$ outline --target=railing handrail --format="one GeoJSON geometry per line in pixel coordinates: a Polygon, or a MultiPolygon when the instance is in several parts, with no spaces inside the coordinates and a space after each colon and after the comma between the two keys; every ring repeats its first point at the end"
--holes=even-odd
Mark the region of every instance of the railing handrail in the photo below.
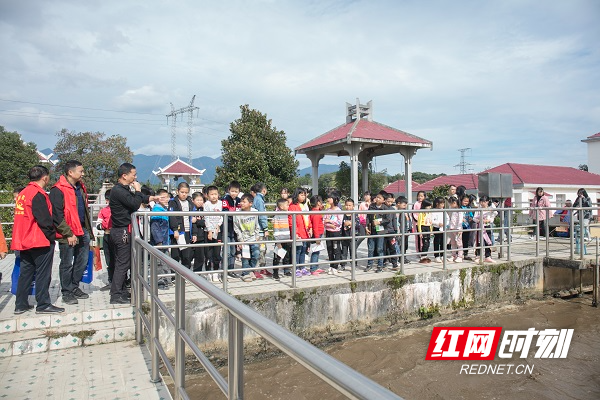
{"type": "MultiPolygon", "coordinates": [[[[197,275],[190,270],[141,239],[138,225],[134,223],[134,242],[142,247],[152,256],[161,260],[178,275],[182,276],[185,280],[193,285],[207,296],[275,346],[314,373],[330,385],[348,397],[359,399],[399,399],[400,397],[336,359],[285,329],[197,275]]],[[[143,312],[138,304],[137,312],[143,312]]]]}

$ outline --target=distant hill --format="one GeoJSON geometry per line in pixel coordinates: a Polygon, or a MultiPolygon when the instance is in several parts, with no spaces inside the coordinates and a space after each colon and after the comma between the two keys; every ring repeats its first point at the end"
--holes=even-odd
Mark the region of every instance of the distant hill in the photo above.
{"type": "MultiPolygon", "coordinates": [[[[143,183],[149,180],[151,184],[157,184],[160,182],[152,172],[160,167],[163,167],[169,164],[171,159],[169,155],[154,155],[150,156],[142,154],[136,154],[133,159],[133,163],[137,169],[138,180],[143,183]]],[[[210,183],[214,180],[216,167],[222,165],[220,157],[215,158],[203,156],[198,158],[193,159],[192,165],[201,170],[206,169],[201,179],[202,183],[210,183]]],[[[339,165],[323,164],[319,166],[319,175],[332,172],[336,172],[339,168],[339,165]]],[[[312,173],[311,166],[298,171],[299,176],[303,176],[312,173]]],[[[45,154],[50,154],[53,150],[48,148],[39,151],[45,154]]]]}

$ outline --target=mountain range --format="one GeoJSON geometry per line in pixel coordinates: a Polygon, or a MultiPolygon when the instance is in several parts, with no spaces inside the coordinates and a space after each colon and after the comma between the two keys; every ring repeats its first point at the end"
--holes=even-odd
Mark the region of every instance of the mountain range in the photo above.
{"type": "MultiPolygon", "coordinates": [[[[137,169],[138,180],[143,183],[150,181],[151,184],[158,184],[158,178],[151,172],[156,170],[160,167],[164,167],[170,163],[171,158],[167,155],[152,155],[136,154],[133,159],[133,163],[137,169]]],[[[206,169],[201,178],[201,182],[205,184],[210,183],[215,179],[216,167],[222,165],[220,157],[215,158],[203,156],[192,160],[192,165],[201,170],[206,169]]],[[[330,164],[321,164],[319,167],[319,175],[338,171],[339,166],[330,164]]],[[[298,175],[301,176],[312,173],[311,166],[298,170],[298,175]]],[[[48,148],[39,151],[45,154],[49,154],[54,151],[48,148]]]]}

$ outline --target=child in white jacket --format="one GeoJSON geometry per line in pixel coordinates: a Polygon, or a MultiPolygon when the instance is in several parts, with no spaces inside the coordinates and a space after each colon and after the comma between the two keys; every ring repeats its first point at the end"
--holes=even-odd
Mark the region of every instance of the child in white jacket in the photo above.
{"type": "Polygon", "coordinates": [[[447,234],[449,238],[451,246],[453,261],[460,264],[463,260],[462,255],[463,251],[461,250],[463,246],[462,237],[462,228],[464,216],[464,212],[460,210],[458,198],[452,197],[448,200],[449,206],[452,211],[449,215],[449,226],[448,224],[449,231],[447,234]]]}

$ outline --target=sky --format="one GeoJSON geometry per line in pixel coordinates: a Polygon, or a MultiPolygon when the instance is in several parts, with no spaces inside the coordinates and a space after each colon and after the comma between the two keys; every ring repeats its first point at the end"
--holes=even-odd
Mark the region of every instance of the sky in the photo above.
{"type": "MultiPolygon", "coordinates": [[[[221,155],[221,141],[228,136],[229,124],[240,116],[239,106],[245,104],[266,114],[277,128],[286,132],[291,149],[345,122],[345,104],[372,100],[374,120],[434,142],[432,150],[419,150],[413,160],[413,171],[456,174],[462,148],[471,148],[464,153],[471,173],[508,162],[576,167],[587,162],[585,138],[600,131],[600,1],[592,0],[415,1],[262,0],[246,1],[120,1],[84,2],[76,0],[18,1],[0,1],[0,125],[43,148],[53,148],[59,129],[124,135],[135,154],[170,154],[171,129],[165,114],[188,105],[193,95],[199,110],[194,116],[193,157],[221,155]]],[[[373,168],[393,174],[403,172],[404,161],[399,154],[375,158],[373,168]]],[[[187,158],[187,114],[177,121],[177,154],[187,158]]],[[[321,163],[336,164],[349,158],[326,157],[321,163]]],[[[300,168],[311,165],[307,158],[299,154],[300,168]]]]}

